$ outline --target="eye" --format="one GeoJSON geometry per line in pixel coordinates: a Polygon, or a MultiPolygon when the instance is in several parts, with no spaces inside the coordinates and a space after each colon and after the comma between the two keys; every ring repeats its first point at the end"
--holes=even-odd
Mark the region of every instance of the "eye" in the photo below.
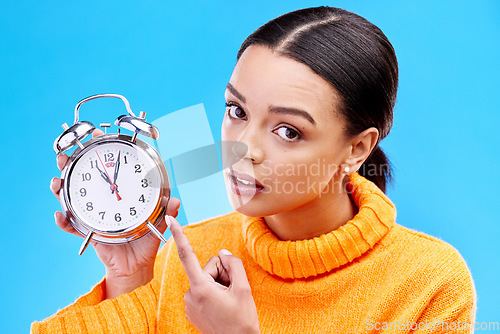
{"type": "Polygon", "coordinates": [[[226,103],[226,112],[229,117],[235,119],[242,119],[246,117],[246,114],[242,108],[235,104],[230,103],[226,103]]]}
{"type": "Polygon", "coordinates": [[[285,140],[290,142],[299,140],[301,137],[300,133],[289,127],[285,126],[282,126],[275,130],[280,137],[285,140]]]}

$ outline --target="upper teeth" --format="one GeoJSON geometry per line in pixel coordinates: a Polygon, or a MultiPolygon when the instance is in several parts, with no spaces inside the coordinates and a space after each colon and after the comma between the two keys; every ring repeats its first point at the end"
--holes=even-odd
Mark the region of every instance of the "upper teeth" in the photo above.
{"type": "Polygon", "coordinates": [[[254,183],[248,182],[250,181],[243,180],[235,176],[236,179],[240,182],[246,185],[250,185],[254,183]]]}

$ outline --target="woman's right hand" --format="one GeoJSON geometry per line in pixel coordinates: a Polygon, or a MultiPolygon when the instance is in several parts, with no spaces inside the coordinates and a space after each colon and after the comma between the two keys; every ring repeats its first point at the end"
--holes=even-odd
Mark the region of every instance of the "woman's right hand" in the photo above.
{"type": "MultiPolygon", "coordinates": [[[[153,233],[149,233],[135,241],[124,244],[114,245],[104,244],[91,240],[91,243],[95,250],[99,258],[104,265],[106,270],[106,298],[111,299],[125,293],[131,292],[138,287],[146,284],[153,278],[154,268],[154,264],[160,243],[160,240],[153,233]]],[[[55,223],[64,231],[83,238],[83,236],[72,226],[63,213],[59,211],[55,213],[55,223]]],[[[166,215],[176,217],[180,206],[180,200],[177,198],[170,198],[166,210],[166,215]]],[[[61,186],[61,179],[56,177],[51,180],[50,188],[59,201],[59,193],[61,186]]],[[[57,166],[61,171],[66,164],[69,158],[66,154],[57,156],[57,166]]],[[[157,227],[160,232],[164,233],[167,227],[165,219],[163,219],[157,227]]],[[[94,130],[93,137],[103,134],[101,130],[94,130]]]]}

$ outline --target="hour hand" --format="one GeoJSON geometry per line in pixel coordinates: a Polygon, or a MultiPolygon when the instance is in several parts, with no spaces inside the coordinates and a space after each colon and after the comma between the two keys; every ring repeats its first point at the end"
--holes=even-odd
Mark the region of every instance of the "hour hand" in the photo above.
{"type": "Polygon", "coordinates": [[[104,173],[96,164],[96,166],[99,171],[101,176],[108,184],[112,185],[111,181],[106,173],[104,173]]]}

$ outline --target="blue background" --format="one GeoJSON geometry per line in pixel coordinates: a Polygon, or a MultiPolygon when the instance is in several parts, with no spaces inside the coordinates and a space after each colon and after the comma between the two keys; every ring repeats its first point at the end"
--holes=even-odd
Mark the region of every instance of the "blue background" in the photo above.
{"type": "MultiPolygon", "coordinates": [[[[74,105],[82,98],[96,93],[111,92],[126,95],[135,111],[144,110],[151,121],[174,111],[201,103],[205,107],[214,140],[219,140],[224,107],[223,93],[235,63],[236,53],[244,38],[266,21],[291,10],[318,5],[338,6],[364,16],[382,29],[395,47],[400,67],[400,84],[392,133],[381,143],[395,166],[395,185],[387,192],[398,208],[398,223],[438,237],[456,246],[472,271],[478,295],[477,321],[499,321],[500,279],[498,197],[499,140],[496,132],[500,120],[498,107],[500,32],[500,2],[493,0],[464,1],[456,0],[425,1],[373,0],[343,1],[140,1],[97,1],[75,2],[19,0],[1,2],[0,10],[0,108],[2,112],[1,151],[1,197],[2,233],[0,241],[2,302],[0,320],[3,333],[26,333],[31,322],[47,317],[88,291],[105,273],[92,248],[80,257],[76,254],[82,239],[62,232],[54,223],[53,213],[61,207],[49,190],[50,178],[59,175],[52,146],[64,122],[72,123],[74,105]]],[[[82,119],[94,122],[111,122],[125,110],[118,100],[88,103],[83,109],[82,119]]],[[[182,211],[179,218],[184,225],[187,215],[182,211]]]]}

